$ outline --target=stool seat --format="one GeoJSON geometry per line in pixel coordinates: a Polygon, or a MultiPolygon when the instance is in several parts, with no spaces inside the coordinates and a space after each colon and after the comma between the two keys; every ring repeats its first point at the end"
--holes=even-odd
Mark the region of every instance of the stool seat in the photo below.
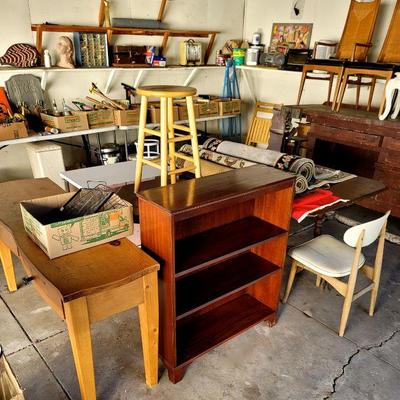
{"type": "Polygon", "coordinates": [[[192,87],[185,86],[165,85],[152,85],[148,86],[142,86],[137,89],[137,94],[148,97],[171,97],[169,98],[182,97],[193,96],[197,94],[197,89],[192,87]]]}

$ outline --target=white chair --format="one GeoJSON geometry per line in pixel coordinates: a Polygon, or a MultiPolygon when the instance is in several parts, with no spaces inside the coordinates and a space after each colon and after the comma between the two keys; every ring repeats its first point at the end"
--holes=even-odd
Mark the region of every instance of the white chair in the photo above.
{"type": "Polygon", "coordinates": [[[371,290],[371,297],[369,311],[369,315],[373,316],[379,285],[382,263],[387,220],[390,213],[389,210],[385,215],[375,220],[349,228],[345,233],[343,238],[345,243],[329,235],[321,235],[299,246],[292,249],[288,253],[293,260],[283,301],[286,303],[292,287],[297,271],[305,269],[317,275],[316,286],[320,285],[322,279],[330,284],[345,298],[343,306],[339,329],[339,336],[343,336],[346,326],[352,302],[371,290]],[[362,247],[372,244],[379,236],[379,241],[376,253],[374,266],[365,265],[365,258],[361,251],[362,247]],[[354,293],[358,270],[362,272],[371,280],[370,284],[356,293],[354,293]],[[349,276],[347,283],[338,278],[349,276]]]}

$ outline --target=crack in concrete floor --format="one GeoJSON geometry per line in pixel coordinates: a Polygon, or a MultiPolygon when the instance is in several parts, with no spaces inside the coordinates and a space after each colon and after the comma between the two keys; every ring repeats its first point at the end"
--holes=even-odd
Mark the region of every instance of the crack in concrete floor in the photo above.
{"type": "Polygon", "coordinates": [[[349,366],[354,358],[363,350],[369,351],[373,349],[379,348],[381,347],[390,341],[400,332],[400,328],[398,328],[387,338],[378,344],[365,347],[359,347],[355,352],[351,354],[346,362],[342,367],[340,374],[335,377],[332,384],[332,389],[331,393],[327,396],[324,397],[323,400],[327,400],[331,399],[333,394],[337,393],[336,390],[337,383],[339,379],[343,377],[345,373],[345,369],[349,366]]]}

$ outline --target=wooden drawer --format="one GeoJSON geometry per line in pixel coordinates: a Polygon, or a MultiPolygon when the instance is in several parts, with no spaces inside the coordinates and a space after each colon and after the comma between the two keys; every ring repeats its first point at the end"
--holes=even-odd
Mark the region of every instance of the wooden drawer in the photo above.
{"type": "Polygon", "coordinates": [[[381,143],[381,138],[380,136],[361,133],[350,130],[338,129],[333,127],[320,125],[316,124],[312,124],[309,136],[335,143],[341,143],[349,145],[353,145],[357,147],[361,147],[369,149],[374,149],[378,150],[381,143]]]}
{"type": "Polygon", "coordinates": [[[389,149],[382,149],[379,154],[378,163],[383,164],[388,164],[388,168],[394,168],[392,167],[398,168],[400,165],[400,152],[388,150],[389,149]]]}
{"type": "Polygon", "coordinates": [[[384,182],[388,188],[396,190],[400,190],[400,168],[393,167],[386,164],[376,163],[375,168],[373,179],[375,179],[384,182]]]}

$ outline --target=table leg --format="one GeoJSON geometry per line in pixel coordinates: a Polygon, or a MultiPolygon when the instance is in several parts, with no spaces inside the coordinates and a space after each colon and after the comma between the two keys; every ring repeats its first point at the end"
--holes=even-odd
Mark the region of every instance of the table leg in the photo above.
{"type": "Polygon", "coordinates": [[[316,216],[314,224],[314,237],[320,236],[322,232],[322,227],[325,217],[324,213],[320,215],[316,216]]]}
{"type": "Polygon", "coordinates": [[[82,400],[96,400],[96,393],[94,372],[92,348],[89,315],[86,298],[82,297],[64,304],[66,320],[76,369],[81,393],[82,400]]]}
{"type": "Polygon", "coordinates": [[[14,269],[13,265],[11,252],[9,248],[1,241],[0,242],[0,259],[3,266],[4,273],[6,278],[7,285],[10,292],[13,292],[17,290],[17,288],[14,269]]]}
{"type": "Polygon", "coordinates": [[[142,343],[144,363],[146,382],[149,387],[156,385],[158,381],[158,331],[159,321],[158,298],[158,289],[157,272],[153,272],[146,275],[143,278],[144,302],[138,306],[139,312],[140,324],[142,343]]]}

